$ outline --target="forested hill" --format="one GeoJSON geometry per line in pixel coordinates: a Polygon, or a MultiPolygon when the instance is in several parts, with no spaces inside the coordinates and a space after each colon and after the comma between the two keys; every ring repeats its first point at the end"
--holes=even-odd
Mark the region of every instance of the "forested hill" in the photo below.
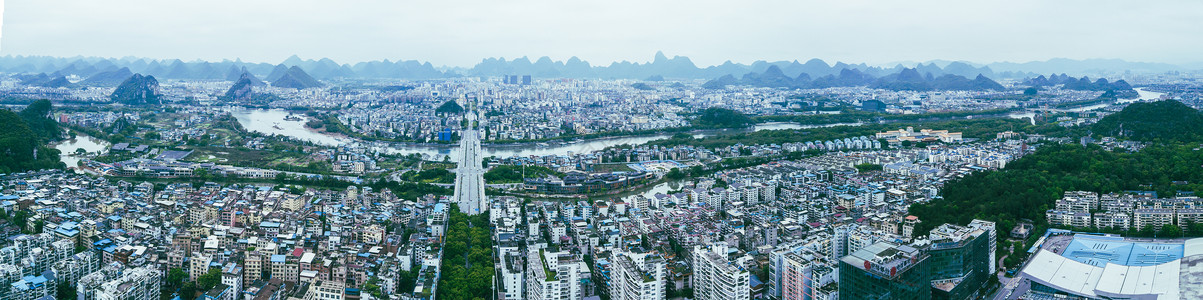
{"type": "Polygon", "coordinates": [[[1123,137],[1143,141],[1154,141],[1158,140],[1184,142],[1203,142],[1203,113],[1175,100],[1164,100],[1150,103],[1134,103],[1117,113],[1105,117],[1091,127],[1092,131],[1097,135],[1123,137]]]}
{"type": "Polygon", "coordinates": [[[143,76],[140,74],[134,74],[117,87],[109,97],[113,102],[128,105],[160,105],[162,96],[159,90],[159,85],[157,80],[152,76],[143,76]]]}
{"type": "MultiPolygon", "coordinates": [[[[942,199],[934,199],[928,203],[912,205],[909,211],[922,221],[915,234],[924,234],[935,225],[945,223],[965,224],[975,218],[999,222],[1000,228],[1008,229],[1021,219],[1033,219],[1038,227],[1046,226],[1045,211],[1052,208],[1065,191],[1088,191],[1102,193],[1133,191],[1155,191],[1160,197],[1173,197],[1182,192],[1203,193],[1203,151],[1196,150],[1203,139],[1203,114],[1177,101],[1167,100],[1155,102],[1131,104],[1122,111],[1106,117],[1090,127],[1096,136],[1111,136],[1145,141],[1148,145],[1138,152],[1111,151],[1097,145],[1059,144],[1041,146],[1036,152],[1009,163],[1005,169],[977,173],[948,182],[941,190],[942,199]]],[[[1186,236],[1203,236],[1203,227],[1184,230],[1186,236]]],[[[1122,234],[1151,236],[1153,228],[1138,232],[1133,230],[1122,234]]],[[[1114,231],[1107,227],[1093,230],[1114,231]]]]}
{"type": "Polygon", "coordinates": [[[0,109],[0,173],[9,173],[50,168],[63,168],[62,164],[59,160],[59,151],[45,145],[48,142],[58,140],[62,134],[55,120],[49,118],[49,113],[52,107],[48,100],[37,100],[19,113],[7,110],[0,109]]]}
{"type": "Polygon", "coordinates": [[[975,173],[948,183],[941,190],[942,199],[936,199],[928,203],[911,205],[909,212],[919,217],[922,222],[915,232],[921,236],[936,225],[944,223],[966,224],[974,218],[997,221],[1002,229],[1008,230],[1020,219],[1035,220],[1038,226],[1046,223],[1044,212],[1051,209],[1064,192],[1080,190],[1107,193],[1134,190],[1154,190],[1161,196],[1172,197],[1179,191],[1203,192],[1203,151],[1193,151],[1195,145],[1167,144],[1155,144],[1135,153],[1108,151],[1096,145],[1063,144],[1042,146],[1036,153],[1028,155],[1009,164],[1002,170],[975,173]]]}

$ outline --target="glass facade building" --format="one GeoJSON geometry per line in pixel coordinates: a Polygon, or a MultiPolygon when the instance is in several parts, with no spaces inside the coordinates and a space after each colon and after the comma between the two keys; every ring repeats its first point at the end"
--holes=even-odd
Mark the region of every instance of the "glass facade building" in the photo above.
{"type": "Polygon", "coordinates": [[[930,256],[929,260],[931,265],[933,299],[969,299],[974,293],[978,291],[989,278],[990,255],[990,237],[984,230],[948,224],[944,224],[930,232],[931,244],[928,250],[930,256]]]}
{"type": "Polygon", "coordinates": [[[888,242],[879,242],[841,258],[839,265],[839,300],[873,300],[880,299],[925,300],[932,299],[932,271],[929,256],[925,251],[908,245],[900,245],[888,242]]]}

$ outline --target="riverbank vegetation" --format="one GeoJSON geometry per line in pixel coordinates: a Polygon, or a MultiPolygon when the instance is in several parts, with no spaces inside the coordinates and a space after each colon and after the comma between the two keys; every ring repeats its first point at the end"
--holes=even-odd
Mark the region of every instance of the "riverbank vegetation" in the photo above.
{"type": "Polygon", "coordinates": [[[540,166],[495,165],[486,172],[483,176],[487,184],[521,183],[528,178],[542,178],[548,176],[563,176],[564,174],[553,170],[549,168],[540,166]]]}
{"type": "Polygon", "coordinates": [[[432,168],[419,171],[413,170],[405,172],[401,176],[404,180],[409,181],[425,183],[444,183],[446,184],[453,183],[455,179],[455,175],[446,169],[442,168],[432,168]]]}
{"type": "Polygon", "coordinates": [[[451,141],[432,140],[428,141],[422,140],[418,140],[405,137],[394,137],[392,138],[383,136],[379,131],[372,134],[359,133],[340,121],[336,113],[316,113],[310,116],[321,122],[314,121],[310,121],[306,123],[307,128],[323,130],[328,133],[343,135],[367,141],[376,141],[406,143],[422,143],[445,144],[454,144],[458,142],[458,134],[453,134],[451,141]]]}

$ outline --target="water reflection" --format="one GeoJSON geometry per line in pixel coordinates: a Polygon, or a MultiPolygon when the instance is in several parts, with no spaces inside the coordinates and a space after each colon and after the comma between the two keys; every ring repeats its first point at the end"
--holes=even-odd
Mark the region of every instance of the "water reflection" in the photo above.
{"type": "Polygon", "coordinates": [[[245,129],[252,131],[270,135],[275,134],[289,136],[297,139],[330,146],[343,145],[352,141],[350,138],[342,137],[337,137],[333,135],[318,132],[305,126],[306,118],[301,118],[301,121],[290,121],[285,119],[290,113],[284,110],[276,109],[267,110],[259,109],[253,110],[236,110],[231,113],[245,129]]]}
{"type": "Polygon", "coordinates": [[[1135,88],[1135,90],[1138,94],[1138,98],[1132,99],[1121,99],[1116,103],[1129,103],[1147,101],[1154,101],[1159,99],[1165,94],[1163,93],[1148,91],[1144,90],[1144,88],[1135,88]]]}
{"type": "Polygon", "coordinates": [[[592,197],[590,198],[595,200],[600,199],[619,199],[637,195],[641,195],[648,198],[652,198],[656,194],[667,194],[671,191],[681,190],[686,187],[693,186],[694,182],[686,180],[672,180],[658,183],[650,187],[646,187],[638,188],[632,191],[611,195],[607,195],[592,197]]]}
{"type": "Polygon", "coordinates": [[[74,155],[78,149],[83,149],[88,153],[99,153],[105,150],[109,147],[109,143],[86,135],[78,135],[75,139],[62,141],[55,145],[54,148],[60,151],[60,160],[68,167],[76,167],[82,157],[74,155]]]}
{"type": "MultiPolygon", "coordinates": [[[[1164,93],[1148,91],[1144,90],[1144,88],[1135,88],[1135,90],[1138,94],[1138,97],[1133,99],[1120,99],[1113,103],[1103,103],[1087,106],[1065,109],[1059,110],[1065,112],[1082,112],[1105,108],[1114,104],[1125,104],[1148,101],[1155,101],[1161,98],[1164,93]]],[[[1018,119],[1029,119],[1033,125],[1035,125],[1034,116],[1035,118],[1035,113],[1027,111],[1017,112],[1008,114],[1008,117],[1018,119]]]]}

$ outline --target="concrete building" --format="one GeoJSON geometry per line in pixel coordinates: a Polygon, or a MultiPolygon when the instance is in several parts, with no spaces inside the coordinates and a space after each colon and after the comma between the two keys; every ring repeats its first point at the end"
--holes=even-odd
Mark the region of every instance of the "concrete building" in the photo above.
{"type": "Polygon", "coordinates": [[[189,277],[194,279],[199,277],[205,274],[209,271],[211,264],[213,260],[211,256],[203,254],[197,254],[192,257],[190,261],[189,272],[189,277]]]}
{"type": "Polygon", "coordinates": [[[243,280],[243,268],[237,264],[231,262],[222,267],[222,276],[221,283],[230,287],[235,293],[239,293],[244,289],[243,280]]]}
{"type": "MultiPolygon", "coordinates": [[[[768,296],[775,299],[796,299],[800,300],[825,299],[833,299],[838,297],[838,275],[834,262],[823,253],[822,247],[816,247],[815,243],[800,242],[779,248],[770,253],[769,260],[770,267],[768,283],[769,287],[768,296]]],[[[824,241],[831,238],[824,236],[816,236],[815,240],[824,241]]]]}
{"type": "Polygon", "coordinates": [[[653,300],[666,298],[666,266],[664,261],[659,255],[651,253],[634,253],[624,252],[616,254],[613,258],[611,276],[609,287],[610,299],[617,300],[653,300]]]}
{"type": "Polygon", "coordinates": [[[775,287],[782,293],[778,296],[783,300],[807,300],[814,299],[810,296],[815,283],[813,270],[814,266],[809,260],[796,253],[788,253],[783,256],[784,260],[780,275],[781,282],[779,287],[775,287]]]}
{"type": "Polygon", "coordinates": [[[498,294],[503,297],[502,300],[521,299],[525,296],[525,283],[523,270],[525,257],[512,253],[506,253],[499,268],[500,270],[502,287],[498,294]]]}
{"type": "Polygon", "coordinates": [[[108,278],[108,280],[97,285],[85,284],[77,284],[78,296],[77,300],[156,300],[160,298],[160,289],[162,277],[158,270],[148,267],[126,269],[126,270],[114,273],[102,271],[96,272],[94,278],[108,278]]]}
{"type": "Polygon", "coordinates": [[[1117,228],[1123,230],[1127,230],[1131,227],[1132,217],[1130,214],[1121,212],[1097,212],[1092,215],[1095,228],[1117,228]]]}
{"type": "Polygon", "coordinates": [[[580,277],[581,271],[588,272],[588,267],[579,259],[569,252],[546,252],[541,249],[530,251],[527,258],[529,262],[526,272],[526,295],[528,300],[576,300],[583,299],[580,277]]]}
{"type": "Polygon", "coordinates": [[[1143,209],[1137,209],[1134,211],[1133,222],[1134,227],[1139,230],[1147,227],[1151,227],[1158,230],[1165,225],[1174,223],[1175,210],[1171,208],[1145,208],[1143,209]]]}
{"type": "Polygon", "coordinates": [[[739,264],[728,259],[730,248],[725,243],[719,242],[706,246],[700,245],[694,246],[692,253],[693,275],[693,283],[696,299],[703,300],[729,300],[750,299],[750,284],[749,271],[739,264]]]}

